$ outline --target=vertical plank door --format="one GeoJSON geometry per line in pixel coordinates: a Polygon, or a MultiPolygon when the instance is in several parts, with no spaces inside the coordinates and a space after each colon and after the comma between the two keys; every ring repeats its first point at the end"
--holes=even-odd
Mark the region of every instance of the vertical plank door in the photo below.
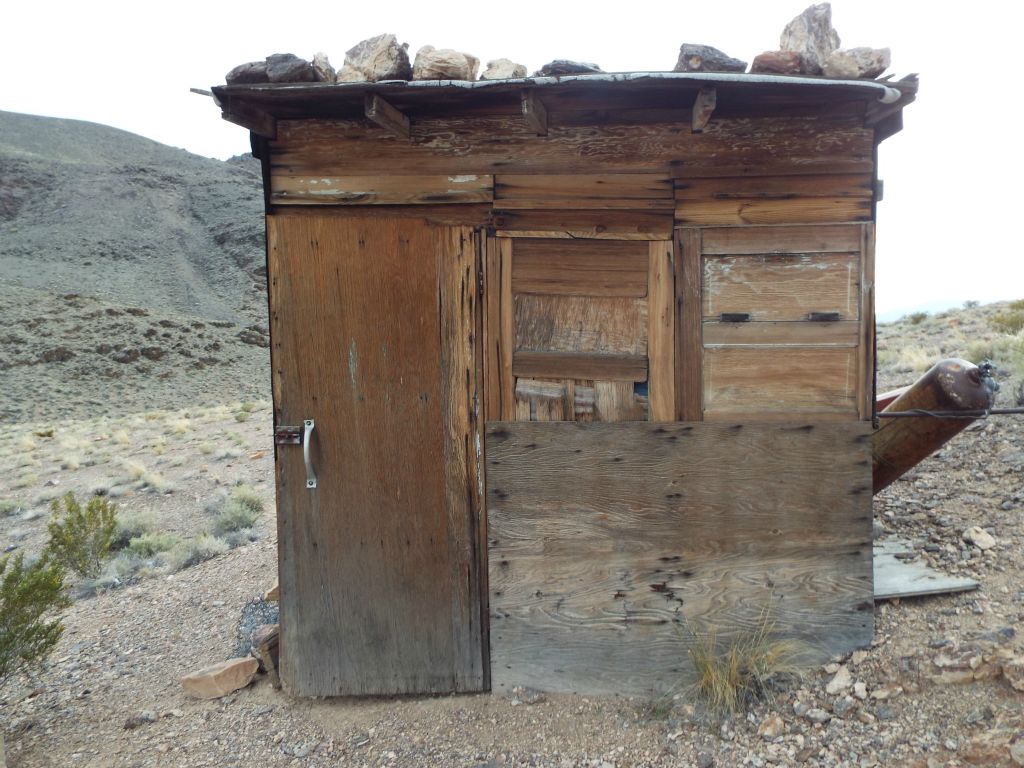
{"type": "Polygon", "coordinates": [[[477,558],[476,317],[477,235],[469,228],[432,226],[418,219],[348,218],[300,213],[268,216],[273,381],[276,426],[294,426],[313,418],[315,426],[310,446],[317,487],[308,489],[302,445],[278,446],[276,465],[281,603],[281,677],[290,693],[312,696],[468,691],[484,689],[486,679],[477,558]]]}

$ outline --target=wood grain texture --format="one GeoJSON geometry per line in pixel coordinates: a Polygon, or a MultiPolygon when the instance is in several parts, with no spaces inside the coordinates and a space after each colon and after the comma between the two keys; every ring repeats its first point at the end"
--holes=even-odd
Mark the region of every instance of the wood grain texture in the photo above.
{"type": "Polygon", "coordinates": [[[501,389],[502,419],[507,420],[511,418],[511,413],[514,406],[514,381],[513,364],[514,342],[514,307],[512,285],[512,241],[502,238],[497,241],[500,258],[500,279],[498,301],[499,330],[500,376],[498,385],[501,389]]]}
{"type": "Polygon", "coordinates": [[[493,214],[492,224],[499,236],[523,238],[598,239],[629,240],[664,240],[672,237],[673,221],[671,212],[659,213],[623,210],[503,210],[498,207],[493,214]]]}
{"type": "Polygon", "coordinates": [[[598,422],[609,422],[648,421],[648,399],[637,397],[633,382],[627,381],[595,381],[593,385],[594,409],[593,421],[598,422]]]}
{"type": "Polygon", "coordinates": [[[702,326],[704,346],[752,345],[823,346],[837,346],[856,347],[860,340],[860,324],[856,321],[822,322],[799,321],[733,322],[705,321],[702,326]]]}
{"type": "Polygon", "coordinates": [[[469,227],[432,228],[437,276],[439,305],[441,384],[440,400],[443,432],[443,460],[445,507],[447,515],[449,581],[451,585],[452,645],[454,658],[465,659],[465,675],[480,688],[484,687],[484,670],[489,668],[488,649],[483,641],[480,584],[481,563],[477,528],[481,508],[477,503],[477,449],[480,437],[476,408],[478,397],[477,381],[478,351],[477,335],[479,248],[477,231],[469,227]]]}
{"type": "Polygon", "coordinates": [[[670,211],[674,208],[672,179],[666,174],[600,174],[538,175],[501,174],[494,178],[496,207],[503,210],[532,209],[621,209],[670,211]]]}
{"type": "Polygon", "coordinates": [[[675,394],[675,332],[676,328],[675,307],[675,282],[672,240],[649,243],[648,328],[647,332],[649,368],[648,389],[650,421],[674,421],[676,409],[675,394]]]}
{"type": "Polygon", "coordinates": [[[875,268],[875,228],[873,223],[864,226],[860,266],[860,303],[861,331],[859,362],[860,368],[859,372],[860,388],[859,415],[862,420],[873,420],[875,405],[875,317],[874,294],[875,268]]]}
{"type": "Polygon", "coordinates": [[[423,173],[501,173],[513,167],[519,173],[559,174],[613,172],[630,173],[667,172],[673,165],[686,169],[689,175],[707,175],[722,166],[731,175],[746,175],[732,170],[737,166],[783,166],[813,173],[833,172],[837,164],[852,172],[872,172],[873,130],[863,127],[858,116],[738,118],[713,120],[700,134],[691,133],[689,123],[561,126],[550,124],[542,142],[520,116],[440,117],[418,117],[411,141],[400,139],[361,120],[278,120],[277,137],[271,148],[271,163],[274,174],[322,173],[326,176],[423,173]]]}
{"type": "Polygon", "coordinates": [[[760,418],[773,413],[788,414],[794,419],[817,413],[837,413],[852,419],[857,418],[859,386],[856,348],[834,347],[705,347],[703,368],[704,388],[704,420],[718,419],[760,418]]]}
{"type": "Polygon", "coordinates": [[[420,205],[482,203],[491,202],[493,195],[493,176],[469,174],[457,175],[435,175],[383,176],[354,176],[326,177],[321,175],[303,176],[271,177],[271,203],[279,205],[420,205]]]}
{"type": "Polygon", "coordinates": [[[833,174],[829,175],[705,178],[675,179],[674,193],[676,201],[747,200],[757,199],[766,200],[786,200],[796,198],[851,198],[869,200],[873,197],[873,180],[871,174],[833,174]]]}
{"type": "Polygon", "coordinates": [[[514,296],[515,318],[515,352],[530,351],[545,352],[574,352],[604,354],[648,355],[648,303],[645,299],[611,297],[549,296],[523,294],[514,296]]]}
{"type": "Polygon", "coordinates": [[[857,421],[837,424],[490,424],[487,429],[489,550],[493,690],[507,692],[517,685],[567,692],[648,695],[691,678],[687,651],[692,635],[716,627],[721,637],[756,627],[764,609],[786,635],[810,644],[821,659],[869,644],[873,633],[869,425],[857,421]]]}
{"type": "Polygon", "coordinates": [[[702,251],[705,255],[779,254],[820,253],[857,253],[861,246],[861,227],[857,225],[822,225],[818,226],[784,226],[708,228],[703,232],[702,251]]]}
{"type": "Polygon", "coordinates": [[[802,254],[798,255],[754,255],[705,257],[703,264],[703,315],[705,319],[719,319],[722,313],[749,313],[751,320],[805,320],[810,312],[838,312],[841,320],[858,320],[860,301],[860,260],[855,254],[802,254]]]}
{"type": "MultiPolygon", "coordinates": [[[[276,426],[316,419],[312,448],[319,486],[307,490],[301,449],[279,449],[277,463],[279,566],[283,599],[281,607],[281,676],[289,692],[306,696],[437,692],[483,688],[479,625],[464,582],[465,546],[477,530],[465,511],[472,505],[448,506],[463,475],[446,473],[444,455],[463,455],[466,417],[458,403],[445,403],[446,396],[465,402],[462,368],[469,354],[462,321],[455,318],[455,284],[462,281],[461,256],[439,285],[439,243],[431,226],[421,221],[274,215],[267,219],[276,426]],[[459,361],[458,382],[444,379],[442,349],[446,360],[459,361]],[[447,296],[442,323],[441,294],[447,296]]],[[[467,500],[475,490],[464,486],[462,493],[467,500]]]]}
{"type": "Polygon", "coordinates": [[[807,198],[794,197],[787,199],[738,198],[683,201],[677,204],[674,215],[677,224],[697,226],[777,224],[794,224],[865,221],[870,219],[872,212],[872,203],[869,199],[811,197],[807,198]]]}
{"type": "Polygon", "coordinates": [[[551,352],[517,352],[513,354],[512,369],[514,377],[553,379],[586,379],[608,381],[643,382],[647,380],[647,357],[642,355],[623,355],[551,352]]]}
{"type": "Polygon", "coordinates": [[[512,288],[514,294],[533,293],[552,295],[642,297],[647,295],[648,269],[648,248],[645,242],[600,240],[516,239],[513,245],[512,288]]]}
{"type": "Polygon", "coordinates": [[[675,385],[677,421],[699,421],[703,419],[703,353],[701,307],[702,276],[701,259],[703,232],[695,228],[678,229],[675,263],[676,339],[675,385]]]}

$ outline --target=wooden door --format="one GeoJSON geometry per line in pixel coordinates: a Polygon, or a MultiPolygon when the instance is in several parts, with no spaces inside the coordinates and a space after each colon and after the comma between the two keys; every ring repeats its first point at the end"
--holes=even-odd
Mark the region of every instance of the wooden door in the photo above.
{"type": "Polygon", "coordinates": [[[302,445],[278,446],[276,463],[281,601],[281,677],[289,692],[312,696],[466,691],[483,690],[487,668],[481,626],[477,535],[476,282],[479,239],[471,228],[432,226],[418,219],[354,218],[298,213],[268,216],[268,243],[275,426],[296,426],[311,418],[316,422],[310,446],[317,487],[308,489],[302,445]]]}

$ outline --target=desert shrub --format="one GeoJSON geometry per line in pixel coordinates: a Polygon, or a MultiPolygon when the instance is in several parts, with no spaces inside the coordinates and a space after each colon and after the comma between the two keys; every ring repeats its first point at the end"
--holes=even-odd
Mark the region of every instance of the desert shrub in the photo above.
{"type": "Polygon", "coordinates": [[[63,514],[59,500],[54,500],[51,506],[52,519],[48,525],[49,539],[46,550],[58,563],[84,577],[89,578],[95,577],[101,569],[103,561],[110,551],[117,529],[116,505],[101,497],[94,497],[89,500],[84,510],[70,491],[63,497],[63,514]]]}
{"type": "Polygon", "coordinates": [[[1024,381],[1019,381],[1013,391],[1012,395],[1014,407],[1024,407],[1024,381]]]}
{"type": "Polygon", "coordinates": [[[255,490],[249,485],[238,485],[232,491],[226,502],[217,513],[212,525],[212,532],[218,537],[252,528],[258,519],[263,510],[263,501],[255,490]]]}
{"type": "Polygon", "coordinates": [[[1024,308],[1018,309],[1010,309],[995,313],[990,319],[990,323],[994,329],[1002,333],[1011,334],[1015,334],[1024,329],[1024,308]]]}
{"type": "Polygon", "coordinates": [[[2,499],[0,502],[0,517],[5,517],[13,515],[19,511],[22,507],[21,503],[14,499],[2,499]]]}
{"type": "Polygon", "coordinates": [[[966,300],[963,305],[964,309],[972,309],[976,308],[980,306],[980,302],[976,300],[966,300]]]}
{"type": "Polygon", "coordinates": [[[694,696],[716,715],[733,714],[763,700],[776,690],[799,680],[799,663],[808,650],[796,641],[776,638],[773,625],[765,612],[756,629],[739,634],[720,644],[714,629],[694,637],[689,653],[696,675],[693,690],[694,696]]]}
{"type": "Polygon", "coordinates": [[[243,422],[247,421],[250,417],[250,412],[246,411],[239,411],[234,414],[234,418],[236,422],[243,422]]]}
{"type": "Polygon", "coordinates": [[[255,528],[249,527],[226,533],[222,537],[229,547],[233,549],[259,540],[259,533],[255,528]]]}
{"type": "Polygon", "coordinates": [[[928,318],[928,312],[919,311],[908,314],[905,318],[906,321],[913,325],[918,325],[928,318]]]}
{"type": "Polygon", "coordinates": [[[164,532],[148,532],[139,536],[132,538],[125,549],[125,553],[141,558],[151,558],[160,553],[171,552],[180,542],[179,538],[172,533],[164,532]]]}
{"type": "Polygon", "coordinates": [[[203,534],[197,538],[182,542],[168,554],[168,564],[172,571],[178,571],[195,565],[229,551],[229,546],[225,541],[209,534],[203,534]]]}
{"type": "Polygon", "coordinates": [[[111,549],[117,551],[127,548],[131,541],[150,532],[154,525],[154,517],[150,514],[135,513],[118,515],[116,531],[111,544],[111,549]]]}
{"type": "Polygon", "coordinates": [[[1008,307],[1011,311],[1024,311],[1024,299],[1020,299],[1009,302],[1008,307]]]}
{"type": "Polygon", "coordinates": [[[46,658],[61,637],[63,627],[55,614],[70,604],[65,589],[63,568],[59,563],[45,556],[26,566],[23,553],[0,558],[0,631],[0,687],[11,676],[46,658]]]}

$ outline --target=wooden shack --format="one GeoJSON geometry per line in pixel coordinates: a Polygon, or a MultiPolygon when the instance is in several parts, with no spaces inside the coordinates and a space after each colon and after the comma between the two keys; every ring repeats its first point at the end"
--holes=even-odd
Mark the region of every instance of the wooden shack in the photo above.
{"type": "Polygon", "coordinates": [[[502,690],[518,685],[561,691],[641,693],[666,689],[688,673],[687,643],[714,627],[721,637],[758,626],[766,615],[780,632],[806,641],[824,657],[869,644],[873,631],[870,438],[873,415],[873,275],[878,143],[901,128],[901,109],[914,98],[915,83],[732,74],[635,73],[481,82],[448,81],[224,86],[213,89],[225,118],[249,129],[264,170],[277,468],[282,680],[297,695],[333,695],[502,690]]]}

